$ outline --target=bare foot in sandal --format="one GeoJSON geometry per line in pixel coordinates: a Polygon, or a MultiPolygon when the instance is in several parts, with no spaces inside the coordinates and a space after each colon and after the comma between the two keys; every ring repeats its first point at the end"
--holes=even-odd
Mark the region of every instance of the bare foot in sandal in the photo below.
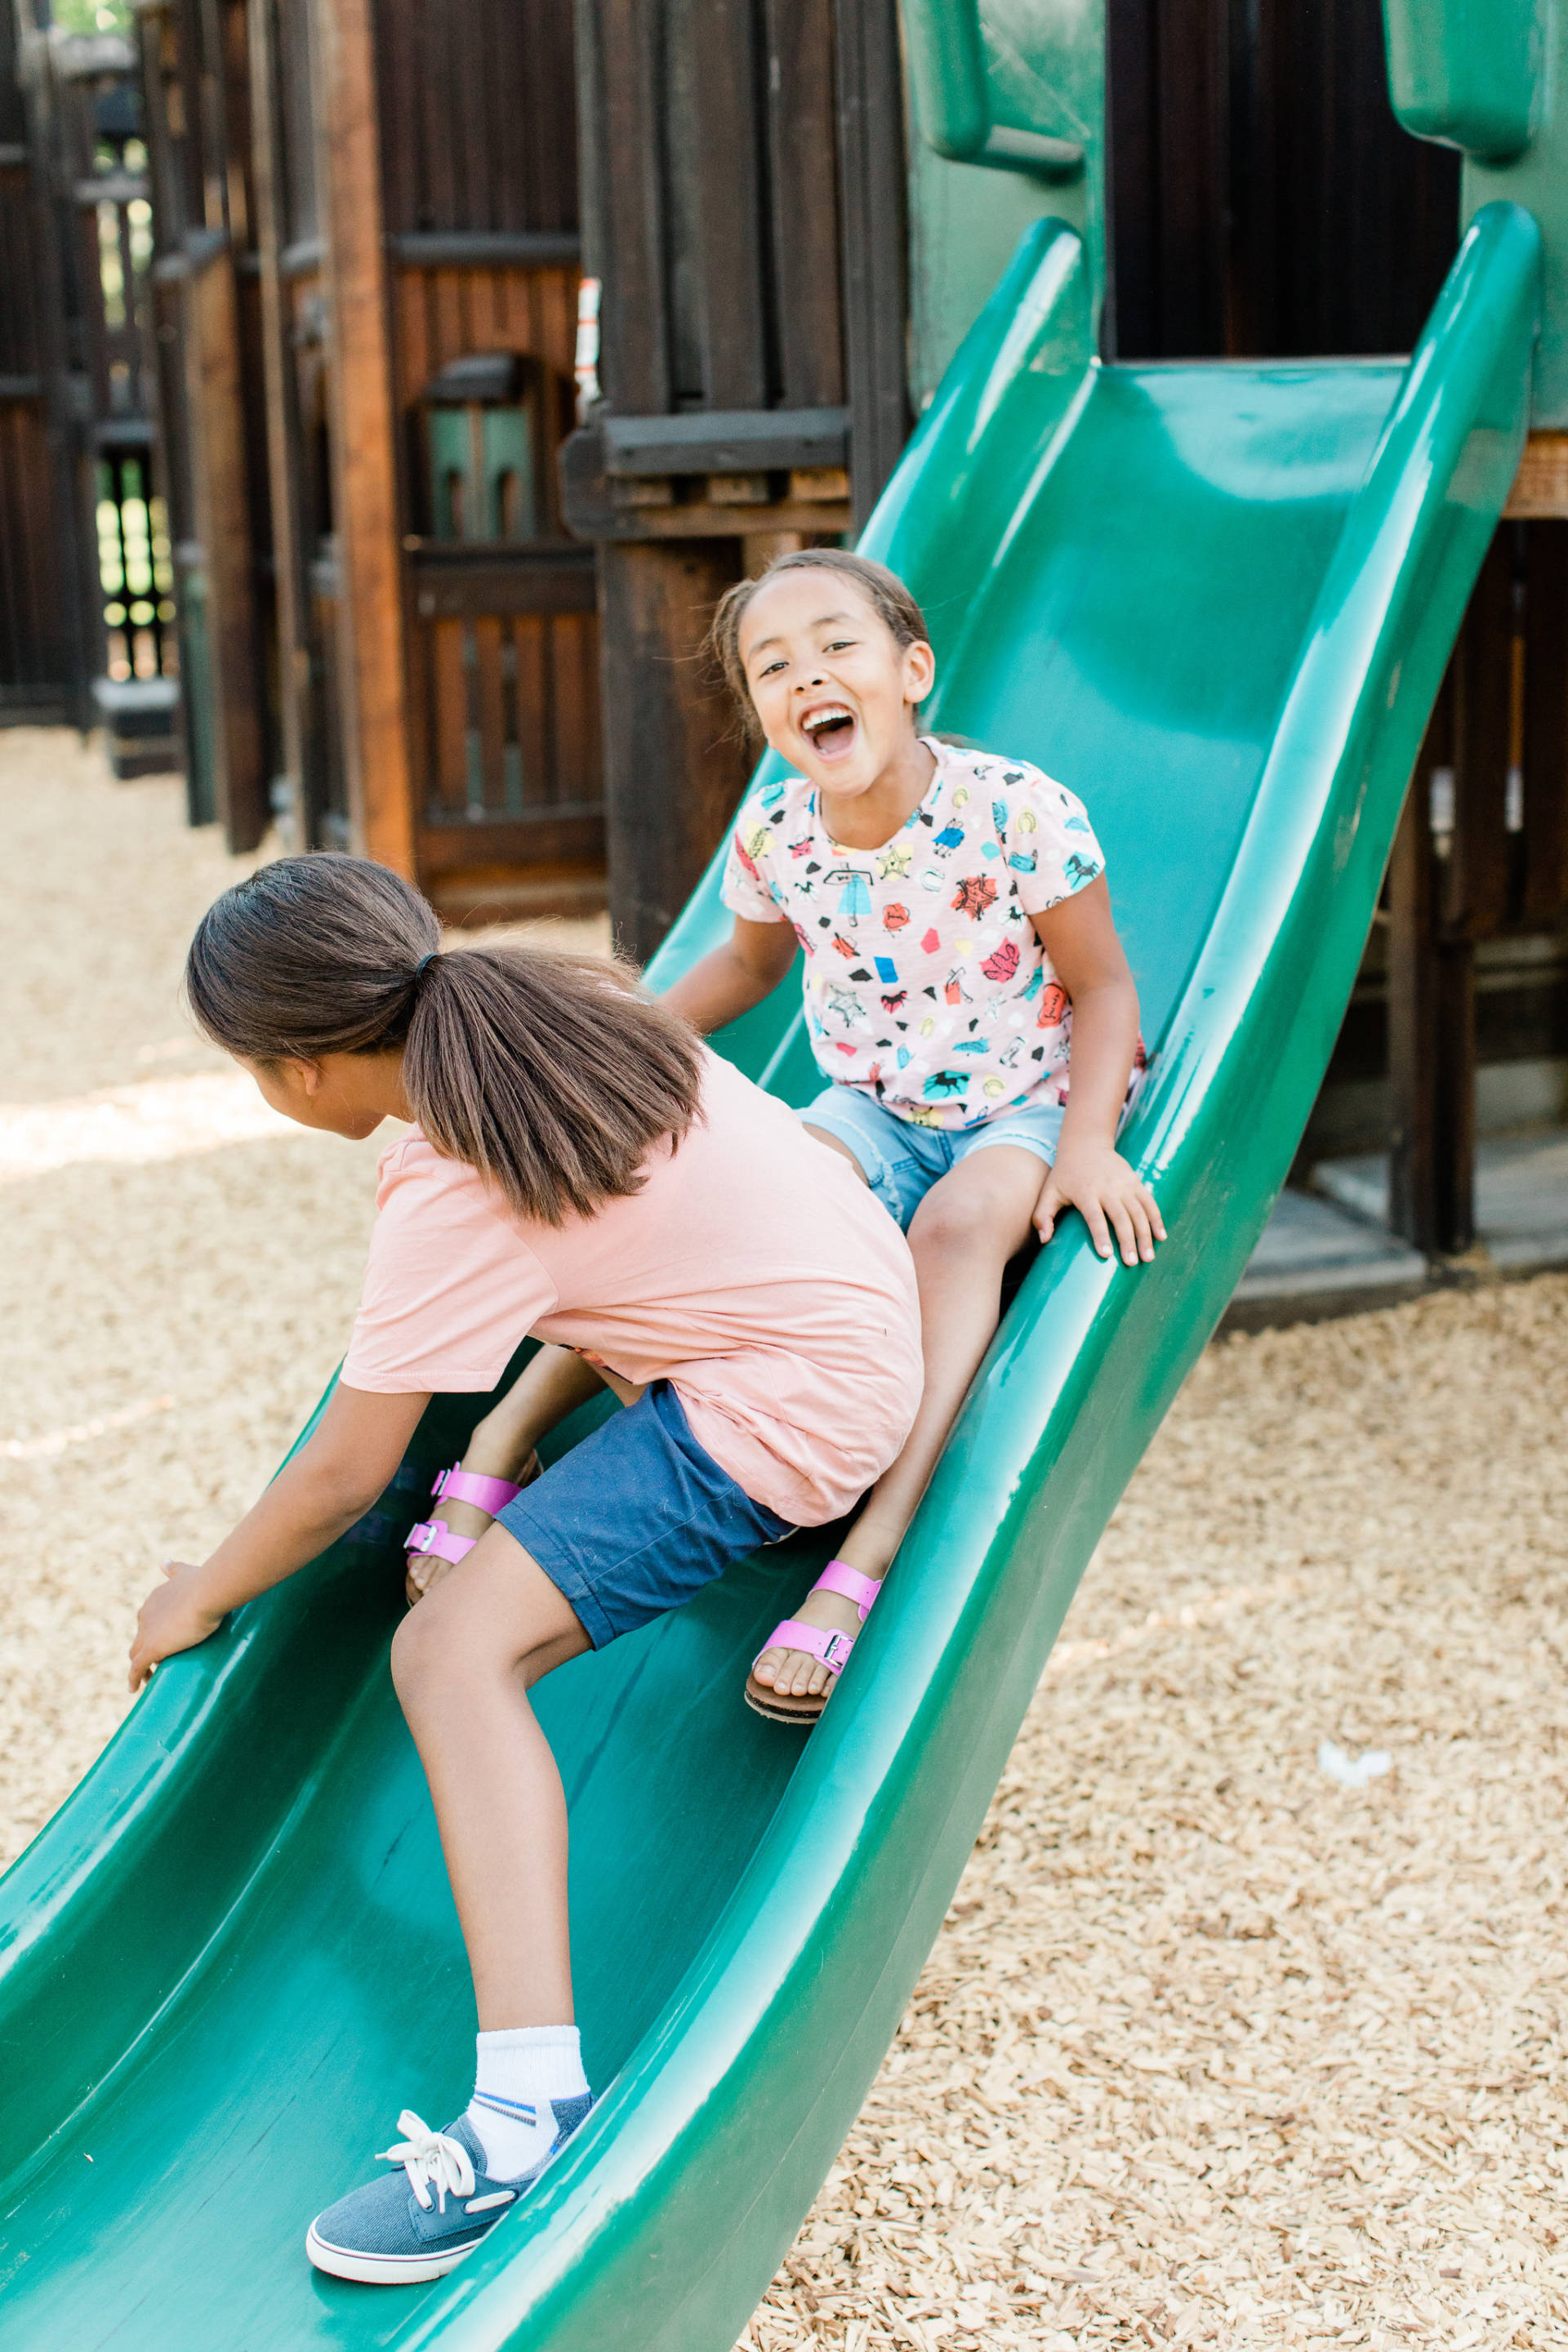
{"type": "Polygon", "coordinates": [[[460,1465],[441,1474],[431,1489],[440,1507],[438,1515],[416,1526],[406,1543],[405,1595],[410,1608],[429,1592],[489,1528],[497,1513],[542,1472],[537,1453],[532,1453],[516,1482],[466,1471],[460,1465]]]}
{"type": "Polygon", "coordinates": [[[880,1588],[880,1584],[837,1559],[830,1561],[795,1615],[775,1627],[773,1638],[754,1662],[745,1687],[747,1705],[772,1719],[808,1724],[822,1714],[880,1588]]]}

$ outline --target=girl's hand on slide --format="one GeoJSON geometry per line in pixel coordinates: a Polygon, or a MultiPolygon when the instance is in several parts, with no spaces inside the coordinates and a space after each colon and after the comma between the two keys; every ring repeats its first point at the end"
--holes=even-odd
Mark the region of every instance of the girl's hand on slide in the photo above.
{"type": "Polygon", "coordinates": [[[161,1660],[202,1643],[216,1631],[226,1612],[203,1604],[195,1580],[201,1571],[189,1564],[168,1560],[163,1563],[163,1574],[169,1580],[154,1589],[142,1606],[131,1654],[129,1685],[132,1692],[139,1692],[161,1660]]]}
{"type": "Polygon", "coordinates": [[[1047,1178],[1035,1208],[1034,1222],[1042,1242],[1049,1240],[1061,1210],[1075,1206],[1087,1223],[1095,1249],[1103,1259],[1113,1255],[1112,1233],[1122,1261],[1129,1265],[1152,1261],[1155,1243],[1166,1239],[1166,1231],[1152,1194],[1121,1155],[1109,1146],[1079,1146],[1064,1149],[1047,1178]]]}

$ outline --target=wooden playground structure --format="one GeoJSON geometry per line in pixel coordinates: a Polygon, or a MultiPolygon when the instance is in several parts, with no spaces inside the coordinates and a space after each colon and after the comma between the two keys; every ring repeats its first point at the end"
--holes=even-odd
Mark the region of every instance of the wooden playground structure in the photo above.
{"type": "MultiPolygon", "coordinates": [[[[858,530],[925,602],[941,673],[930,720],[1084,786],[1136,962],[1150,1070],[1121,1140],[1168,1222],[1152,1265],[1107,1265],[1071,1224],[1025,1269],[842,1692],[801,1752],[739,1696],[812,1532],[543,1684],[537,1703],[573,1811],[577,2001],[596,2105],[523,2209],[390,2320],[297,2258],[302,2147],[347,2167],[390,2060],[467,2074],[461,1947],[425,1783],[385,1673],[405,1574],[401,1509],[468,1440],[474,1392],[435,1397],[402,1469],[342,1540],[166,1666],[7,1875],[0,1912],[0,2095],[11,2168],[0,2274],[19,2337],[137,2352],[390,2344],[583,2352],[959,2352],[1430,2336],[1545,2349],[1561,2337],[1559,1898],[1564,1276],[1483,1287],[1505,1261],[1465,1253],[1498,1143],[1564,1110],[1568,18],[1518,0],[1110,0],[1110,13],[1032,0],[18,0],[0,232],[16,372],[0,382],[0,681],[18,726],[0,757],[3,837],[47,914],[15,942],[21,1089],[4,1119],[18,1244],[5,1262],[23,1552],[0,1740],[51,1761],[0,1819],[18,1847],[91,1752],[59,1661],[98,1688],[158,1509],[210,1516],[225,1478],[253,1490],[300,1424],[353,1299],[370,1161],[258,1126],[255,1092],[165,1010],[193,907],[281,843],[365,849],[418,877],[453,923],[599,906],[663,986],[728,930],[713,878],[686,887],[726,824],[748,760],[694,654],[714,590],[775,548],[858,530]],[[1369,1141],[1426,1294],[1397,1312],[1210,1342],[1292,1170],[1369,1141]],[[126,791],[58,722],[100,719],[126,791]]],[[[784,1107],[821,1080],[793,993],[777,990],[719,1045],[784,1107]]]]}
{"type": "MultiPolygon", "coordinates": [[[[911,134],[896,0],[137,0],[124,34],[73,35],[46,23],[46,0],[14,0],[0,45],[0,712],[106,724],[120,772],[183,764],[192,815],[247,848],[277,820],[293,845],[354,847],[414,875],[452,921],[610,908],[618,941],[639,959],[657,947],[720,837],[750,762],[698,647],[713,597],[770,551],[857,531],[1020,227],[1075,203],[1070,158],[1025,178],[935,160],[911,134]]],[[[1532,437],[1420,756],[1380,916],[1305,1152],[1393,1149],[1390,1224],[1426,1252],[1461,1254],[1474,1242],[1477,1102],[1494,1125],[1560,1118],[1568,1039],[1568,439],[1556,422],[1532,437]]],[[[1389,103],[1378,0],[1327,15],[1291,0],[1237,14],[1214,0],[1114,0],[1109,15],[1110,282],[1101,346],[1120,360],[1373,353],[1409,349],[1453,255],[1462,216],[1459,156],[1402,131],[1389,103]]]]}

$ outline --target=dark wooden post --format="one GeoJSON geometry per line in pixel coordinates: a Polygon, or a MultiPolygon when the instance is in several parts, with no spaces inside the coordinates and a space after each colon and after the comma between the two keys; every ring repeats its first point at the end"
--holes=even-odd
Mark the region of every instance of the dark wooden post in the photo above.
{"type": "Polygon", "coordinates": [[[1430,754],[1447,746],[1448,711],[1440,709],[1416,767],[1397,834],[1389,873],[1389,1063],[1391,1106],[1390,1226],[1415,1247],[1436,1253],[1463,1253],[1474,1241],[1475,1063],[1474,950],[1468,939],[1440,937],[1441,864],[1432,825],[1434,766],[1439,818],[1451,813],[1452,767],[1430,754]]]}
{"type": "Polygon", "coordinates": [[[841,255],[854,522],[861,530],[897,463],[910,431],[905,353],[909,307],[906,152],[901,70],[895,9],[884,0],[837,0],[838,160],[842,192],[841,255]]]}
{"type": "Polygon", "coordinates": [[[732,812],[749,764],[727,692],[707,682],[701,667],[701,641],[715,601],[741,572],[739,540],[610,544],[601,557],[602,676],[606,777],[616,781],[606,800],[607,839],[615,936],[625,952],[644,961],[674,921],[732,812]]]}
{"type": "Polygon", "coordinates": [[[241,265],[248,251],[248,92],[238,0],[144,0],[139,16],[154,236],[152,305],[156,346],[163,479],[169,509],[179,618],[182,703],[192,822],[218,820],[236,850],[258,845],[269,822],[264,613],[270,604],[270,584],[258,562],[258,517],[265,520],[265,446],[257,430],[259,388],[249,362],[243,312],[255,289],[242,286],[241,265]]]}
{"type": "MultiPolygon", "coordinates": [[[[26,0],[16,14],[20,56],[5,43],[0,64],[18,63],[26,139],[0,151],[21,184],[8,191],[14,215],[25,203],[31,218],[16,240],[26,256],[34,281],[27,289],[5,288],[16,310],[0,349],[12,339],[27,345],[28,367],[3,379],[12,400],[22,394],[16,412],[21,476],[38,465],[44,479],[17,479],[11,487],[13,530],[42,533],[49,542],[34,559],[32,590],[43,589],[42,611],[28,614],[16,634],[35,637],[49,686],[60,694],[70,720],[84,730],[91,721],[90,687],[97,634],[90,623],[93,540],[87,537],[79,479],[82,436],[70,341],[79,330],[79,310],[61,220],[68,215],[50,180],[59,144],[47,37],[26,0]]],[[[26,683],[44,687],[44,677],[26,683]]]]}
{"type": "Polygon", "coordinates": [[[261,319],[278,653],[281,788],[288,800],[281,810],[296,848],[313,845],[312,814],[307,783],[306,714],[310,699],[309,657],[305,632],[307,593],[297,491],[299,425],[279,264],[287,242],[283,124],[279,118],[280,77],[276,0],[252,0],[248,19],[255,227],[260,273],[261,319]]]}
{"type": "Polygon", "coordinates": [[[1515,643],[1523,553],[1517,523],[1500,526],[1481,570],[1414,779],[1390,869],[1390,1070],[1394,1130],[1390,1205],[1391,1224],[1419,1248],[1463,1253],[1475,1240],[1476,945],[1510,928],[1510,775],[1521,760],[1523,709],[1515,643]]]}
{"type": "Polygon", "coordinates": [[[340,553],[340,667],[350,808],[357,847],[412,878],[416,863],[396,445],[372,0],[322,0],[318,14],[318,176],[326,226],[326,281],[332,354],[331,383],[334,505],[340,553]]]}

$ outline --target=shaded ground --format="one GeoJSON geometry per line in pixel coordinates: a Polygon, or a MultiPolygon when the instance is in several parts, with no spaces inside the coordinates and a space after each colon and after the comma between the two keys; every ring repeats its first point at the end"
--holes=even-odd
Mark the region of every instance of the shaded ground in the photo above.
{"type": "MultiPolygon", "coordinates": [[[[1197,1367],[1100,1548],[896,2046],[793,2253],[746,2336],[750,2347],[1559,2347],[1568,2342],[1563,2027],[1564,1507],[1568,1502],[1568,1277],[1550,1276],[1329,1325],[1222,1342],[1197,1367]],[[1390,1753],[1388,1774],[1349,1790],[1318,1769],[1320,1741],[1390,1753]]],[[[163,1552],[199,1556],[268,1475],[337,1357],[356,1299],[376,1149],[271,1132],[230,1141],[237,1101],[211,1088],[222,1061],[187,1038],[174,995],[185,937],[203,904],[244,866],[183,827],[174,784],[114,785],[67,734],[0,733],[0,865],[11,897],[0,1108],[0,1481],[8,1523],[0,1675],[0,1860],[14,1853],[64,1795],[120,1718],[131,1617],[163,1552]],[[126,1107],[83,1097],[159,1084],[154,1158],[126,1157],[126,1107]],[[56,1105],[48,1168],[34,1109],[56,1105]]]]}

